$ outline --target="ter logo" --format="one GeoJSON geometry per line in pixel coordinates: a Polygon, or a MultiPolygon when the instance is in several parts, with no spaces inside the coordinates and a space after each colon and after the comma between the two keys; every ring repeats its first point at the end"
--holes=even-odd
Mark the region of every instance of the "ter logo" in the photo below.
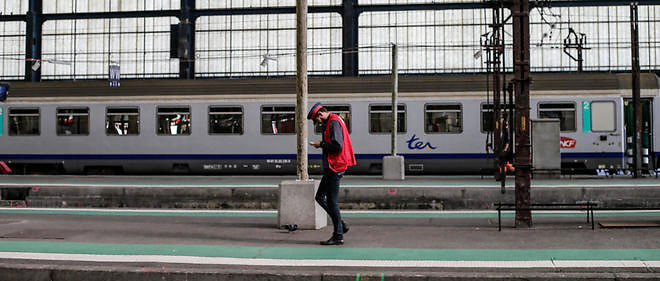
{"type": "Polygon", "coordinates": [[[437,148],[433,146],[428,142],[424,143],[424,142],[419,140],[421,139],[415,136],[417,135],[413,134],[413,136],[407,141],[408,147],[409,149],[414,150],[421,150],[425,148],[429,148],[427,149],[432,150],[436,149],[437,148]]]}

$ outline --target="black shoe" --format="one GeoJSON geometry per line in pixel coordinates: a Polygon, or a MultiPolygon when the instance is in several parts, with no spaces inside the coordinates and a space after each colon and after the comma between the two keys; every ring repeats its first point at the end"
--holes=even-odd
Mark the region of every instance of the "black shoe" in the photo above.
{"type": "Polygon", "coordinates": [[[342,220],[342,228],[343,234],[347,233],[350,229],[348,225],[342,220]]]}
{"type": "Polygon", "coordinates": [[[297,224],[287,224],[282,226],[290,232],[296,231],[298,228],[297,224]]]}
{"type": "Polygon", "coordinates": [[[342,245],[344,244],[344,240],[342,239],[337,239],[334,237],[333,237],[326,241],[321,241],[320,244],[323,245],[342,245]]]}

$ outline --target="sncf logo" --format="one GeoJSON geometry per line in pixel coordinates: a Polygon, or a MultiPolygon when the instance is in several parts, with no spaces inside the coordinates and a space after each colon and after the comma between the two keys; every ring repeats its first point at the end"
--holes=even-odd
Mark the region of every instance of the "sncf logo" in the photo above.
{"type": "Polygon", "coordinates": [[[567,137],[560,137],[560,147],[563,148],[575,148],[577,140],[567,137]]]}

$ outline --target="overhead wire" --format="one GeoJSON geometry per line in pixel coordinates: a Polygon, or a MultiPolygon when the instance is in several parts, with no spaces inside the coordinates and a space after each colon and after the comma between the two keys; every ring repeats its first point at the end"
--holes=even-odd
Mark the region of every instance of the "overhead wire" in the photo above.
{"type": "MultiPolygon", "coordinates": [[[[376,52],[389,52],[390,48],[389,43],[383,43],[374,45],[343,49],[339,48],[310,48],[314,51],[308,51],[308,55],[318,55],[359,53],[358,49],[367,50],[373,50],[376,52]]],[[[197,55],[193,60],[224,59],[232,59],[259,58],[263,56],[262,54],[252,54],[238,55],[234,54],[230,56],[205,56],[197,55]]],[[[465,47],[461,45],[451,46],[420,44],[402,44],[398,45],[402,49],[420,48],[449,49],[461,49],[465,47]]],[[[295,56],[295,51],[286,52],[269,53],[270,56],[279,57],[295,56]]],[[[70,64],[72,62],[65,59],[43,59],[42,57],[41,61],[66,64],[70,64]]],[[[19,60],[31,60],[20,57],[13,57],[10,55],[0,54],[0,59],[19,60]]],[[[110,60],[78,59],[79,62],[100,63],[106,63],[110,60]]],[[[234,53],[241,52],[251,52],[262,51],[262,49],[233,49],[230,51],[234,53]]],[[[121,59],[117,62],[141,62],[141,59],[121,59]]],[[[160,59],[147,59],[147,61],[155,62],[156,61],[162,61],[179,60],[168,58],[160,59]]],[[[112,54],[120,56],[126,52],[113,52],[112,54]]],[[[219,50],[217,51],[207,51],[210,52],[228,52],[231,50],[219,50]]],[[[136,51],[129,54],[138,54],[142,52],[136,51]]],[[[72,56],[72,54],[67,54],[67,56],[72,56]]]]}

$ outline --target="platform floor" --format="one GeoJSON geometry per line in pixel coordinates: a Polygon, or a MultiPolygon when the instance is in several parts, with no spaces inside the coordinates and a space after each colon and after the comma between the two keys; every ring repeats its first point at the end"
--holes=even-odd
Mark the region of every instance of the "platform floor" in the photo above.
{"type": "MultiPolygon", "coordinates": [[[[296,179],[295,175],[285,176],[195,176],[135,176],[131,175],[111,176],[55,175],[0,175],[0,187],[94,187],[143,188],[155,187],[168,188],[184,188],[188,187],[209,188],[244,187],[266,188],[277,187],[281,181],[296,179]]],[[[406,176],[404,181],[388,180],[383,180],[381,176],[347,175],[342,180],[342,187],[378,187],[393,188],[454,187],[489,188],[499,188],[501,183],[494,181],[493,176],[406,176]]],[[[655,187],[660,186],[660,179],[654,176],[635,179],[630,176],[617,176],[613,177],[577,175],[565,175],[558,179],[532,179],[532,185],[539,187],[605,187],[609,186],[632,187],[655,187]]],[[[507,177],[506,186],[513,187],[515,178],[511,175],[507,177]]],[[[320,180],[321,175],[311,175],[310,178],[320,180]]]]}
{"type": "MultiPolygon", "coordinates": [[[[320,246],[319,241],[330,238],[332,229],[287,231],[277,226],[277,211],[268,208],[276,201],[279,182],[295,177],[215,176],[0,176],[0,187],[29,189],[29,199],[24,201],[1,201],[7,208],[0,208],[0,280],[76,281],[115,280],[306,280],[646,280],[660,280],[660,227],[592,228],[583,211],[534,211],[532,228],[514,228],[514,212],[503,213],[503,230],[498,232],[498,215],[491,207],[494,202],[514,200],[513,176],[508,179],[505,195],[500,193],[500,184],[492,179],[472,176],[407,177],[405,181],[386,181],[374,176],[347,176],[342,182],[340,200],[348,207],[363,207],[364,202],[373,202],[362,210],[342,210],[351,228],[344,246],[320,246]],[[263,210],[227,210],[219,202],[235,202],[248,209],[257,200],[263,210]],[[33,208],[39,202],[78,208],[33,208]],[[400,201],[410,210],[379,210],[379,204],[396,209],[400,201]],[[90,205],[112,206],[113,202],[132,208],[86,208],[90,205]],[[155,201],[177,207],[194,209],[159,209],[155,201]],[[192,202],[191,205],[175,205],[174,200],[192,202]],[[474,210],[445,211],[466,206],[474,210]],[[417,207],[442,210],[411,210],[417,207]]],[[[660,224],[660,180],[653,177],[638,179],[620,176],[612,178],[579,176],[550,180],[532,180],[533,202],[571,202],[596,200],[606,206],[637,205],[648,207],[658,206],[657,210],[617,211],[595,210],[595,222],[660,224]]]]}
{"type": "MultiPolygon", "coordinates": [[[[660,273],[660,228],[591,228],[583,212],[535,212],[533,228],[513,228],[513,212],[504,213],[504,231],[497,231],[497,212],[488,211],[343,211],[351,230],[345,235],[346,244],[342,246],[320,246],[318,242],[330,237],[332,229],[287,231],[278,228],[276,211],[228,211],[97,209],[61,209],[1,208],[0,218],[0,280],[185,280],[240,280],[489,280],[520,280],[623,280],[634,277],[638,280],[659,280],[660,273]]],[[[596,211],[595,222],[659,222],[659,211],[596,211]]]]}

